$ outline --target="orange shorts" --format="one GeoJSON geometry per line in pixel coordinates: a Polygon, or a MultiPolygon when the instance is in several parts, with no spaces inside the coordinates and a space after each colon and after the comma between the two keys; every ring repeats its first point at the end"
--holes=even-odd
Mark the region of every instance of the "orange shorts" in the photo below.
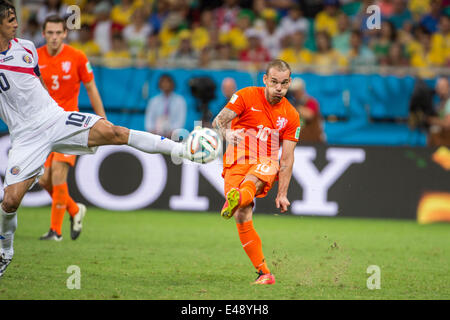
{"type": "Polygon", "coordinates": [[[224,178],[224,191],[226,195],[231,188],[238,188],[243,181],[247,175],[253,175],[265,183],[264,187],[262,192],[255,197],[261,198],[266,196],[275,181],[278,180],[279,163],[277,161],[269,160],[255,164],[235,164],[230,167],[224,168],[222,175],[224,178]]]}
{"type": "Polygon", "coordinates": [[[76,159],[76,155],[71,155],[54,152],[52,152],[47,158],[46,163],[45,161],[44,167],[47,168],[51,167],[51,165],[53,161],[69,163],[68,164],[73,167],[75,165],[76,159]]]}

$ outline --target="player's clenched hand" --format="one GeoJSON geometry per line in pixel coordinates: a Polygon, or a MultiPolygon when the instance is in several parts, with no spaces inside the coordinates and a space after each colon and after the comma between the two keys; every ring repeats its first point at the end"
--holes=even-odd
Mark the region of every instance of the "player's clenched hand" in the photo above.
{"type": "Polygon", "coordinates": [[[244,138],[242,133],[244,132],[244,128],[240,128],[242,129],[232,130],[227,130],[226,133],[226,138],[227,142],[234,145],[238,145],[244,138]]]}
{"type": "Polygon", "coordinates": [[[280,209],[281,213],[285,213],[290,205],[290,203],[287,197],[286,196],[282,196],[278,195],[275,201],[276,205],[276,207],[280,209]]]}

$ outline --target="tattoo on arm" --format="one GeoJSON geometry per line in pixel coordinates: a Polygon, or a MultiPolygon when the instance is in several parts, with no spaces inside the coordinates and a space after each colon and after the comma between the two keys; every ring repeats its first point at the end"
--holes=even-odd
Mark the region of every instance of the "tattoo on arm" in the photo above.
{"type": "Polygon", "coordinates": [[[231,127],[230,126],[231,122],[237,115],[235,112],[227,108],[223,108],[213,121],[213,128],[217,129],[221,135],[224,140],[226,137],[226,130],[231,127]]]}

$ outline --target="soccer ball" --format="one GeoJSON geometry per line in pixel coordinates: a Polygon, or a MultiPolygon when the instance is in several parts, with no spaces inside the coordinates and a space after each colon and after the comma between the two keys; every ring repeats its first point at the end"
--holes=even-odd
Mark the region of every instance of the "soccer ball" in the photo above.
{"type": "Polygon", "coordinates": [[[207,128],[202,128],[200,127],[193,130],[188,136],[186,145],[187,151],[190,156],[192,161],[200,163],[208,163],[216,159],[219,155],[221,151],[222,146],[222,142],[218,134],[214,130],[207,128]]]}

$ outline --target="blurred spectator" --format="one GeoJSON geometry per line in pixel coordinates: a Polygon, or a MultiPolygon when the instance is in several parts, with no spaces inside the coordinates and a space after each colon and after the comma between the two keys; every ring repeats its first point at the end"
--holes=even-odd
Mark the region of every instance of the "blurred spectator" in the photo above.
{"type": "Polygon", "coordinates": [[[86,2],[81,8],[81,24],[86,24],[90,26],[92,26],[95,22],[97,18],[94,12],[97,2],[95,1],[86,1],[86,2]]]}
{"type": "Polygon", "coordinates": [[[413,50],[413,54],[410,61],[411,66],[418,68],[418,72],[421,77],[426,78],[430,78],[435,76],[437,69],[444,64],[445,58],[442,51],[433,52],[431,45],[431,35],[428,30],[421,26],[419,26],[417,32],[419,43],[419,45],[413,50]]]}
{"type": "Polygon", "coordinates": [[[370,49],[365,46],[362,41],[362,32],[357,30],[352,31],[350,40],[351,48],[347,57],[348,62],[351,68],[358,67],[371,66],[375,65],[376,60],[375,56],[370,49]]]}
{"type": "Polygon", "coordinates": [[[111,19],[113,22],[118,24],[124,27],[128,25],[128,24],[132,22],[132,18],[131,18],[136,9],[134,5],[134,1],[132,0],[120,0],[119,2],[112,7],[111,14],[111,19]]]}
{"type": "Polygon", "coordinates": [[[289,40],[287,40],[289,44],[288,47],[282,50],[278,58],[285,61],[289,64],[294,65],[299,64],[306,65],[311,63],[313,59],[313,54],[309,49],[304,48],[305,36],[302,31],[298,30],[289,36],[289,40]]]}
{"type": "Polygon", "coordinates": [[[231,44],[227,43],[221,43],[223,44],[219,44],[216,53],[215,60],[221,62],[226,62],[232,60],[236,60],[236,55],[232,48],[231,44]]]}
{"type": "Polygon", "coordinates": [[[210,39],[209,30],[213,29],[215,28],[213,16],[213,12],[210,10],[204,10],[201,14],[199,22],[193,24],[192,29],[192,45],[194,49],[199,51],[210,44],[210,39]]]}
{"type": "Polygon", "coordinates": [[[310,143],[325,142],[325,135],[323,131],[322,120],[320,112],[319,104],[315,98],[307,94],[305,83],[302,78],[293,78],[289,91],[289,100],[299,113],[302,125],[301,126],[300,141],[310,143]]]}
{"type": "Polygon", "coordinates": [[[36,48],[38,48],[43,45],[44,45],[46,41],[42,34],[42,30],[38,22],[35,17],[33,17],[27,21],[26,27],[22,35],[23,38],[29,40],[33,42],[36,48]]]}
{"type": "Polygon", "coordinates": [[[185,99],[180,95],[174,92],[175,86],[173,78],[167,74],[163,74],[159,80],[159,85],[160,93],[149,100],[146,110],[145,119],[145,127],[147,131],[163,136],[170,137],[173,130],[183,128],[185,125],[187,108],[185,99]]]}
{"type": "Polygon", "coordinates": [[[260,15],[262,11],[268,7],[266,3],[266,0],[253,0],[252,9],[255,15],[260,15]]]}
{"type": "Polygon", "coordinates": [[[229,77],[227,77],[222,80],[221,89],[221,91],[224,97],[224,101],[221,105],[221,106],[225,106],[231,98],[233,94],[237,91],[237,86],[236,82],[233,78],[229,77]]]}
{"type": "Polygon", "coordinates": [[[178,37],[179,31],[185,29],[185,23],[182,17],[179,13],[172,12],[165,20],[161,30],[159,33],[159,37],[161,45],[161,54],[163,58],[168,58],[177,50],[179,43],[179,39],[178,37]]]}
{"type": "Polygon", "coordinates": [[[125,42],[121,33],[114,33],[112,37],[111,48],[108,52],[106,52],[103,56],[104,65],[110,68],[120,68],[129,66],[131,63],[131,56],[127,48],[126,42],[125,42]]]}
{"type": "Polygon", "coordinates": [[[443,145],[450,146],[450,86],[449,81],[447,77],[439,77],[436,82],[435,89],[436,94],[439,100],[435,107],[436,116],[432,116],[427,119],[430,125],[428,139],[428,145],[433,146],[443,145]]]}
{"type": "Polygon", "coordinates": [[[208,46],[204,46],[199,52],[198,63],[198,67],[201,68],[207,68],[211,66],[211,63],[213,59],[213,49],[208,46]]]}
{"type": "Polygon", "coordinates": [[[141,50],[138,56],[138,58],[144,60],[144,61],[147,65],[152,67],[156,66],[159,60],[161,54],[160,53],[160,47],[159,38],[157,33],[153,32],[154,33],[149,34],[147,38],[146,46],[141,50]]]}
{"type": "Polygon", "coordinates": [[[68,8],[65,4],[64,5],[62,0],[46,0],[45,2],[44,0],[44,5],[40,6],[39,10],[38,10],[36,18],[39,24],[42,26],[46,18],[50,15],[56,14],[57,15],[61,17],[66,17],[64,16],[68,15],[67,8],[68,8]]]}
{"type": "Polygon", "coordinates": [[[145,47],[146,41],[148,37],[152,31],[152,27],[146,22],[147,18],[145,15],[145,12],[138,8],[133,13],[131,17],[132,22],[123,29],[123,36],[133,57],[136,57],[140,51],[145,47]]]}
{"type": "Polygon", "coordinates": [[[270,55],[266,48],[262,44],[262,33],[255,29],[248,29],[245,34],[247,36],[249,44],[248,48],[241,51],[240,55],[239,60],[243,62],[251,62],[258,66],[270,61],[271,59],[270,55]]]}
{"type": "Polygon", "coordinates": [[[277,21],[278,17],[276,11],[272,9],[264,9],[260,16],[264,19],[264,27],[265,27],[262,31],[262,44],[269,52],[270,56],[272,59],[278,56],[280,51],[280,43],[283,36],[283,31],[278,27],[278,23],[277,21]]]}
{"type": "Polygon", "coordinates": [[[77,32],[79,33],[78,40],[76,41],[71,42],[70,45],[77,49],[78,49],[85,53],[87,57],[99,56],[101,55],[101,51],[100,47],[92,38],[92,32],[90,27],[86,24],[82,24],[80,30],[77,32]]]}
{"type": "Polygon", "coordinates": [[[337,18],[339,11],[339,0],[324,0],[323,2],[324,6],[324,10],[318,13],[315,19],[315,30],[318,32],[322,31],[326,32],[331,36],[336,36],[338,29],[337,18]]]}
{"type": "Polygon", "coordinates": [[[291,34],[296,31],[303,31],[306,35],[309,30],[309,23],[308,19],[304,17],[301,8],[298,4],[293,4],[288,11],[288,14],[282,18],[280,22],[280,26],[281,30],[283,30],[285,34],[291,34]]]}
{"type": "Polygon", "coordinates": [[[376,37],[371,40],[370,46],[377,59],[378,63],[383,64],[381,65],[387,64],[387,61],[391,45],[397,41],[397,33],[395,28],[392,22],[386,20],[381,23],[381,29],[377,31],[376,37]]]}
{"type": "Polygon", "coordinates": [[[337,20],[338,30],[337,34],[332,38],[332,47],[342,54],[347,55],[350,48],[350,38],[351,34],[349,17],[345,13],[341,12],[338,16],[337,20]]]}
{"type": "Polygon", "coordinates": [[[215,9],[214,13],[216,22],[216,27],[220,29],[221,32],[227,32],[234,28],[237,24],[238,15],[241,9],[239,6],[239,0],[224,0],[223,5],[216,9],[215,9]]]}
{"type": "Polygon", "coordinates": [[[431,5],[430,2],[434,0],[409,0],[408,3],[408,8],[413,16],[413,20],[415,21],[419,21],[423,18],[422,17],[429,13],[431,9],[431,5]]]}
{"type": "Polygon", "coordinates": [[[318,32],[315,37],[317,50],[313,55],[312,60],[312,64],[315,65],[316,70],[321,73],[331,73],[337,70],[342,71],[348,64],[346,58],[336,50],[332,49],[330,35],[326,32],[318,32]]]}
{"type": "Polygon", "coordinates": [[[116,32],[121,31],[121,26],[114,23],[110,18],[111,6],[108,1],[100,1],[95,7],[94,12],[97,17],[96,21],[93,26],[93,38],[95,42],[99,45],[102,53],[105,53],[111,50],[111,38],[113,33],[116,32]]]}
{"type": "Polygon", "coordinates": [[[380,61],[380,64],[383,65],[393,67],[405,67],[409,66],[409,62],[405,54],[403,46],[399,43],[397,42],[393,42],[389,47],[389,49],[388,54],[386,58],[380,61]]]}
{"type": "Polygon", "coordinates": [[[444,57],[445,61],[445,64],[448,68],[450,65],[450,17],[446,15],[442,15],[439,20],[438,31],[432,35],[432,51],[436,54],[444,57]]]}
{"type": "Polygon", "coordinates": [[[163,26],[165,19],[168,17],[169,13],[169,0],[159,0],[154,2],[156,5],[154,10],[150,15],[148,19],[148,21],[149,25],[153,26],[155,32],[159,33],[161,29],[163,26]]]}
{"type": "Polygon", "coordinates": [[[182,30],[178,35],[179,43],[178,47],[171,57],[172,61],[178,64],[183,64],[187,66],[193,66],[193,61],[198,59],[198,54],[193,48],[191,44],[191,32],[188,30],[182,30]]]}
{"type": "Polygon", "coordinates": [[[272,8],[276,9],[281,16],[285,16],[288,12],[288,11],[294,4],[298,2],[297,0],[266,0],[267,6],[272,8]]]}
{"type": "Polygon", "coordinates": [[[247,38],[245,34],[246,30],[250,28],[252,24],[253,14],[250,10],[241,10],[238,16],[237,25],[230,30],[226,32],[220,31],[219,42],[223,43],[227,42],[231,44],[234,50],[239,51],[243,50],[243,49],[247,48],[248,44],[247,38]]]}
{"type": "Polygon", "coordinates": [[[412,21],[412,15],[407,6],[407,1],[405,0],[392,0],[393,7],[393,11],[389,18],[388,19],[392,22],[396,29],[400,29],[402,28],[404,23],[412,21]]]}
{"type": "Polygon", "coordinates": [[[429,32],[433,33],[437,31],[438,31],[439,17],[440,19],[441,13],[441,0],[431,0],[430,3],[430,11],[428,14],[424,15],[420,22],[420,24],[424,26],[429,32]]]}
{"type": "Polygon", "coordinates": [[[377,0],[375,4],[379,6],[382,17],[386,19],[390,18],[393,15],[394,11],[394,7],[393,0],[377,0]]]}

